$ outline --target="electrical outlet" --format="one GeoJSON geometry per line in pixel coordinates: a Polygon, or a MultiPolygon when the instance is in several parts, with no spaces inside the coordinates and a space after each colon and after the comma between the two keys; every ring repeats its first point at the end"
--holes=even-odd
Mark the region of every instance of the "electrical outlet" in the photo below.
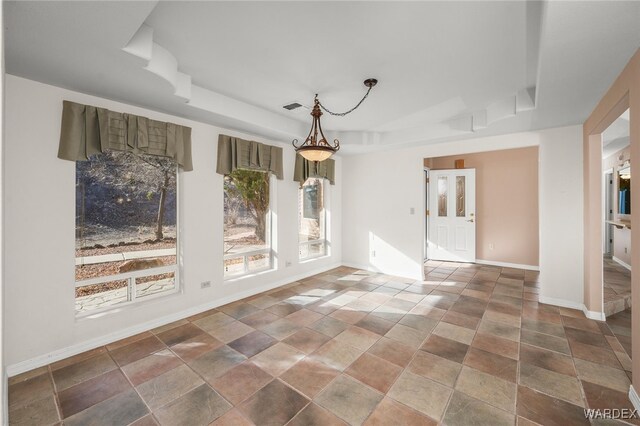
{"type": "Polygon", "coordinates": [[[494,250],[494,244],[492,243],[489,244],[489,249],[492,250],[494,250]]]}
{"type": "Polygon", "coordinates": [[[293,264],[292,263],[291,261],[285,261],[285,267],[289,267],[293,264]]]}
{"type": "Polygon", "coordinates": [[[625,254],[627,254],[627,247],[625,247],[624,250],[625,254]]]}
{"type": "Polygon", "coordinates": [[[415,209],[416,208],[412,207],[410,209],[410,215],[414,215],[415,213],[415,209]]]}
{"type": "Polygon", "coordinates": [[[211,281],[206,281],[201,283],[201,289],[210,288],[211,286],[211,281]]]}
{"type": "Polygon", "coordinates": [[[372,257],[376,257],[376,253],[374,249],[372,252],[372,257]]]}

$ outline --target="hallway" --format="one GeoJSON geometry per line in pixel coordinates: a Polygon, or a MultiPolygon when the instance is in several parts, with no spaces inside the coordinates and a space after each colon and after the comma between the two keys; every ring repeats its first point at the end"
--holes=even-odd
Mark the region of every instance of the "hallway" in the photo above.
{"type": "Polygon", "coordinates": [[[604,308],[605,316],[608,317],[631,307],[631,272],[610,258],[605,256],[603,260],[604,272],[604,288],[603,292],[605,305],[604,308]]]}
{"type": "Polygon", "coordinates": [[[632,356],[631,341],[631,309],[629,308],[607,318],[606,322],[609,328],[613,333],[624,349],[624,350],[630,359],[632,356]]]}

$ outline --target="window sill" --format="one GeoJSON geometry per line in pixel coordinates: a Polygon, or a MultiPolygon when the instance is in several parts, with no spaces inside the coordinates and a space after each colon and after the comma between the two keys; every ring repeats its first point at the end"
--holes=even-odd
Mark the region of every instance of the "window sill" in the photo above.
{"type": "Polygon", "coordinates": [[[256,271],[250,273],[230,276],[223,279],[223,284],[230,284],[241,281],[245,279],[260,276],[265,275],[269,273],[274,272],[278,269],[274,268],[270,268],[262,270],[256,271]]]}
{"type": "Polygon", "coordinates": [[[142,300],[139,299],[136,301],[122,303],[111,307],[98,310],[84,312],[75,314],[75,319],[76,323],[100,318],[125,311],[128,311],[133,309],[160,301],[172,299],[180,296],[184,293],[179,289],[176,290],[148,297],[142,300]]]}
{"type": "Polygon", "coordinates": [[[323,254],[315,256],[305,258],[303,259],[299,259],[299,264],[306,264],[315,261],[330,258],[330,255],[328,254],[323,254]]]}

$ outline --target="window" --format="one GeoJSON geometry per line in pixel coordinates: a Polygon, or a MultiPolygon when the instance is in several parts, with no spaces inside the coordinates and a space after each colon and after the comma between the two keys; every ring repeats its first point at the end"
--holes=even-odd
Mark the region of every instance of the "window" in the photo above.
{"type": "Polygon", "coordinates": [[[299,192],[299,211],[298,215],[299,231],[299,259],[308,259],[325,255],[327,247],[326,236],[326,220],[324,196],[325,196],[325,189],[323,179],[309,178],[301,188],[299,192]]]}
{"type": "Polygon", "coordinates": [[[270,173],[240,169],[224,176],[224,277],[233,277],[271,269],[273,264],[271,244],[270,173]]]}
{"type": "Polygon", "coordinates": [[[76,161],[76,243],[75,270],[76,288],[75,297],[77,314],[82,315],[178,291],[177,241],[177,166],[174,160],[169,158],[134,154],[129,152],[109,151],[95,156],[88,161],[76,161]]]}

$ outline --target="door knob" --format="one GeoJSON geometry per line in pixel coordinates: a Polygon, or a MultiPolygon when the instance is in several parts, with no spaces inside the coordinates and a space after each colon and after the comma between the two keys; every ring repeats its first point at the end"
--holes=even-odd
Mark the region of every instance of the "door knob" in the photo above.
{"type": "Polygon", "coordinates": [[[474,221],[473,217],[472,219],[467,220],[467,222],[474,222],[474,221]]]}

